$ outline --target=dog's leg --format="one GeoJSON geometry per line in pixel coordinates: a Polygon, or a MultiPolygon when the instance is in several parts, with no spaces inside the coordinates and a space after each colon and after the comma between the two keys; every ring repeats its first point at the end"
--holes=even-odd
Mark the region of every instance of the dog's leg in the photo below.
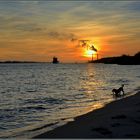
{"type": "Polygon", "coordinates": [[[123,96],[124,94],[124,90],[122,90],[123,96]]]}

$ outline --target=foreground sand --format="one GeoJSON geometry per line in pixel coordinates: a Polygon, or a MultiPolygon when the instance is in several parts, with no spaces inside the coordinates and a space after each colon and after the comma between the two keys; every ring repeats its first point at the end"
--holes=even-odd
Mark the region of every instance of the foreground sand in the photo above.
{"type": "Polygon", "coordinates": [[[135,95],[124,98],[120,100],[115,101],[106,105],[106,106],[102,108],[76,118],[74,119],[76,120],[65,125],[48,132],[42,134],[35,137],[33,138],[140,138],[140,92],[136,94],[135,95]]]}

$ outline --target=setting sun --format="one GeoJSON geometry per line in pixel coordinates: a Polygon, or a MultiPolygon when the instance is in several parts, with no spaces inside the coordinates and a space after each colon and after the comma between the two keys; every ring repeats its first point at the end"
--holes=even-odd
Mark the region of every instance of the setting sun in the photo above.
{"type": "Polygon", "coordinates": [[[88,57],[92,57],[93,54],[95,54],[95,51],[91,50],[86,50],[85,49],[84,56],[88,57]]]}

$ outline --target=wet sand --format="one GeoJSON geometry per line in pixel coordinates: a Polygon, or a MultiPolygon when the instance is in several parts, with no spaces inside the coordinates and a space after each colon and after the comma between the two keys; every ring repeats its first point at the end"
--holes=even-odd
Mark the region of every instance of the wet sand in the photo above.
{"type": "Polygon", "coordinates": [[[89,113],[75,118],[75,120],[63,126],[57,128],[53,130],[42,134],[35,137],[34,138],[85,138],[140,138],[140,92],[137,93],[137,94],[112,102],[103,107],[103,108],[95,110],[89,113]]]}

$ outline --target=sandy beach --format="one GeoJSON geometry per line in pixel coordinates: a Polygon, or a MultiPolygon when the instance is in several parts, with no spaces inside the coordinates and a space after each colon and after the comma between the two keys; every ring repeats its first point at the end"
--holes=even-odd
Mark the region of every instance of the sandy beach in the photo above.
{"type": "Polygon", "coordinates": [[[140,138],[140,92],[137,93],[137,94],[124,98],[117,100],[106,105],[102,108],[93,111],[89,113],[75,118],[73,122],[69,122],[69,123],[63,126],[57,128],[53,130],[39,135],[33,138],[83,138],[140,138]]]}

